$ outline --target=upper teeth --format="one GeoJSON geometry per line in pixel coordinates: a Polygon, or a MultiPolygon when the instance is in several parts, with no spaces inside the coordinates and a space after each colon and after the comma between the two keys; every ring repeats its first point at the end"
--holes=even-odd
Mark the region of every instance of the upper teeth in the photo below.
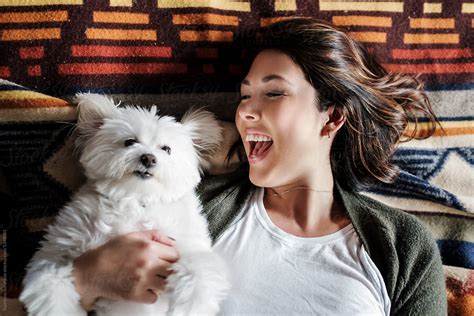
{"type": "Polygon", "coordinates": [[[256,142],[261,141],[272,141],[272,139],[266,136],[260,135],[250,134],[246,136],[246,141],[252,141],[256,142]]]}

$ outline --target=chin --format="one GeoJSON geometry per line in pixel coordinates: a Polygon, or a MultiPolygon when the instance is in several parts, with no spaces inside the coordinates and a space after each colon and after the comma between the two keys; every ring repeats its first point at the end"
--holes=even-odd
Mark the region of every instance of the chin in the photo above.
{"type": "Polygon", "coordinates": [[[208,160],[222,140],[222,130],[211,113],[201,110],[186,113],[180,122],[169,116],[159,116],[155,106],[149,109],[116,106],[112,100],[98,94],[82,94],[76,96],[75,101],[78,105],[77,142],[82,167],[87,178],[86,184],[74,194],[71,201],[61,209],[54,224],[49,226],[40,247],[28,265],[20,298],[30,315],[84,315],[73,281],[72,272],[72,261],[88,250],[101,246],[115,236],[132,232],[155,229],[176,239],[180,260],[172,265],[174,273],[168,277],[165,291],[154,304],[146,304],[100,299],[93,305],[97,315],[111,315],[128,314],[132,315],[197,314],[214,315],[218,313],[220,304],[225,298],[230,287],[227,269],[220,257],[213,253],[206,220],[201,214],[201,203],[194,192],[203,171],[209,165],[208,160]],[[206,275],[205,279],[199,278],[200,275],[206,275]]]}

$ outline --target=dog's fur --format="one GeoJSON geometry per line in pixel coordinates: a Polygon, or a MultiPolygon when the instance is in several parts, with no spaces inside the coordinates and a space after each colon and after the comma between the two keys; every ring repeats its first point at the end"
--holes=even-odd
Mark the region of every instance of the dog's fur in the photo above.
{"type": "Polygon", "coordinates": [[[158,116],[156,106],[148,109],[132,107],[117,107],[110,98],[96,94],[78,94],[75,99],[78,104],[78,145],[81,151],[80,161],[88,180],[60,212],[54,224],[49,226],[40,248],[28,265],[20,299],[25,305],[29,313],[35,315],[86,315],[80,306],[78,294],[75,290],[72,277],[72,261],[86,251],[104,244],[113,237],[130,232],[157,229],[163,234],[174,237],[181,258],[171,266],[175,272],[168,277],[165,291],[154,304],[141,304],[125,301],[111,301],[101,298],[94,306],[99,315],[155,315],[166,314],[179,315],[196,314],[211,315],[216,314],[230,287],[223,261],[212,251],[205,218],[200,214],[201,206],[194,189],[200,181],[203,168],[207,167],[206,157],[214,151],[222,139],[222,131],[212,113],[200,110],[187,112],[180,122],[169,116],[158,116]],[[156,161],[154,166],[143,162],[143,155],[153,155],[156,161]]]}

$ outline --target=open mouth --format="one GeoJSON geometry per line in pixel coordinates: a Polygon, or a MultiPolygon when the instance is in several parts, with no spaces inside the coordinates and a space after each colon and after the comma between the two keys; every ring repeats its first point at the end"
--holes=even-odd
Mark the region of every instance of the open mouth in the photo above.
{"type": "Polygon", "coordinates": [[[153,176],[152,174],[147,171],[141,171],[138,170],[134,171],[134,174],[139,177],[143,179],[147,179],[153,176]]]}
{"type": "Polygon", "coordinates": [[[250,153],[248,159],[250,163],[254,163],[263,160],[267,155],[272,147],[273,141],[272,139],[266,136],[251,135],[247,135],[246,139],[249,143],[250,147],[250,153]]]}

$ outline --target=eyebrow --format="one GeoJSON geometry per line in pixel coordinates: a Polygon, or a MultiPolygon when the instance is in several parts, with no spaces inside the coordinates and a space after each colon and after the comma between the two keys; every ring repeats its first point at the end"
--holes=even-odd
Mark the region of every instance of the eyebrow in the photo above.
{"type": "MultiPolygon", "coordinates": [[[[293,85],[291,82],[284,78],[278,75],[274,74],[272,74],[265,76],[262,80],[262,82],[267,82],[273,80],[281,80],[285,81],[291,85],[293,85]]],[[[251,85],[249,81],[247,79],[243,79],[241,83],[242,84],[250,86],[251,85]]]]}

